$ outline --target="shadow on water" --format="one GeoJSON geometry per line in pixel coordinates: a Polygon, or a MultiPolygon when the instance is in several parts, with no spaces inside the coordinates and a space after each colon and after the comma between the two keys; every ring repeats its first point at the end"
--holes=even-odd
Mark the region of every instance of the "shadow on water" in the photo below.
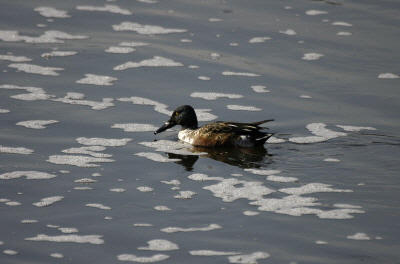
{"type": "Polygon", "coordinates": [[[200,155],[185,155],[170,153],[166,153],[170,159],[178,159],[182,160],[175,163],[183,165],[187,171],[192,171],[194,165],[199,158],[200,157],[205,157],[213,159],[230,165],[239,167],[244,169],[247,168],[259,168],[268,164],[272,163],[272,155],[267,153],[269,152],[264,147],[246,148],[211,148],[193,147],[190,151],[194,153],[203,153],[200,155]]]}

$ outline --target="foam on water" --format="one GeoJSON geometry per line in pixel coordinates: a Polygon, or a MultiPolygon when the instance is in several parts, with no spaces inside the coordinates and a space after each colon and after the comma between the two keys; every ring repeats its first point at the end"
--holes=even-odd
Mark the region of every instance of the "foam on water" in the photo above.
{"type": "Polygon", "coordinates": [[[227,105],[227,107],[229,110],[244,111],[260,111],[263,109],[259,108],[252,106],[235,105],[227,105]]]}
{"type": "Polygon", "coordinates": [[[68,13],[68,12],[63,10],[59,10],[55,8],[51,7],[41,6],[43,7],[38,7],[34,9],[34,10],[39,12],[41,16],[47,17],[62,18],[66,18],[71,17],[68,13]]]}
{"type": "Polygon", "coordinates": [[[81,39],[85,39],[89,38],[88,36],[78,35],[72,35],[61,31],[53,30],[46,31],[41,35],[37,37],[32,37],[20,35],[18,31],[10,31],[0,30],[0,40],[11,42],[25,41],[27,43],[65,43],[64,39],[72,40],[81,39]]]}
{"type": "Polygon", "coordinates": [[[135,47],[146,46],[150,45],[149,43],[141,42],[131,41],[133,42],[122,42],[117,45],[121,46],[130,47],[135,47]]]}
{"type": "Polygon", "coordinates": [[[257,264],[257,260],[260,259],[265,259],[271,256],[268,253],[259,251],[261,252],[255,252],[251,254],[245,255],[229,256],[228,259],[230,263],[253,264],[257,264]]]}
{"type": "Polygon", "coordinates": [[[14,171],[12,172],[4,173],[0,175],[0,179],[8,180],[11,179],[15,179],[20,178],[25,176],[27,180],[28,179],[49,179],[57,177],[57,175],[43,172],[35,171],[14,171]]]}
{"type": "Polygon", "coordinates": [[[29,58],[24,56],[5,55],[0,55],[0,61],[3,60],[5,60],[15,62],[28,62],[33,60],[29,58]]]}
{"type": "Polygon", "coordinates": [[[49,197],[41,199],[41,201],[33,204],[34,205],[38,207],[44,207],[49,206],[57,202],[61,201],[61,200],[66,197],[60,196],[52,196],[54,197],[49,197]]]}
{"type": "Polygon", "coordinates": [[[313,193],[326,192],[353,192],[352,190],[336,189],[330,188],[332,185],[320,183],[310,183],[300,187],[287,188],[279,189],[279,191],[285,193],[293,195],[301,195],[313,193]]]}
{"type": "Polygon", "coordinates": [[[382,73],[378,75],[378,78],[381,79],[396,79],[400,78],[400,76],[392,73],[382,73]]]}
{"type": "Polygon", "coordinates": [[[107,12],[125,15],[132,15],[132,12],[126,9],[123,9],[116,5],[110,5],[106,4],[103,6],[76,6],[76,9],[82,11],[94,11],[107,12]]]}
{"type": "Polygon", "coordinates": [[[295,30],[291,29],[288,29],[284,31],[283,30],[278,32],[280,33],[292,36],[295,35],[297,35],[297,32],[295,30]]]}
{"type": "Polygon", "coordinates": [[[138,144],[153,148],[155,148],[155,151],[172,153],[182,155],[204,155],[208,153],[202,152],[191,152],[189,148],[192,146],[187,144],[188,143],[183,143],[174,141],[164,140],[157,140],[159,141],[146,142],[142,142],[138,143],[138,144]]]}
{"type": "Polygon", "coordinates": [[[327,11],[315,10],[309,10],[305,12],[307,16],[308,15],[313,16],[317,15],[321,15],[328,14],[328,12],[327,11]]]}
{"type": "Polygon", "coordinates": [[[200,80],[207,81],[211,80],[211,78],[206,76],[198,76],[199,81],[200,80]]]}
{"type": "Polygon", "coordinates": [[[251,211],[244,211],[243,214],[247,216],[255,216],[261,214],[259,212],[251,211]]]}
{"type": "Polygon", "coordinates": [[[256,43],[260,43],[267,42],[265,41],[272,39],[269,37],[255,37],[251,39],[250,38],[249,43],[253,44],[256,43]]]}
{"type": "Polygon", "coordinates": [[[57,229],[63,233],[77,233],[78,231],[78,229],[76,228],[61,227],[57,229]]]}
{"type": "Polygon", "coordinates": [[[339,32],[335,35],[342,36],[350,36],[353,34],[350,32],[345,31],[341,31],[339,32]]]}
{"type": "Polygon", "coordinates": [[[245,97],[243,95],[235,94],[218,93],[210,92],[195,92],[190,95],[190,96],[196,98],[201,98],[207,100],[215,100],[219,98],[223,98],[223,97],[231,99],[237,99],[245,97]]]}
{"type": "Polygon", "coordinates": [[[121,193],[126,191],[126,190],[122,188],[114,188],[109,190],[112,192],[114,192],[121,193]]]}
{"type": "Polygon", "coordinates": [[[357,234],[347,236],[348,239],[357,240],[371,240],[371,239],[367,234],[363,233],[359,232],[361,233],[355,233],[357,234]]]}
{"type": "Polygon", "coordinates": [[[322,54],[316,53],[305,53],[302,58],[304,60],[317,60],[325,55],[322,54]]]}
{"type": "Polygon", "coordinates": [[[110,154],[98,153],[99,151],[103,151],[107,149],[103,146],[90,146],[88,147],[72,148],[63,150],[60,152],[71,154],[86,154],[94,157],[101,158],[105,158],[112,157],[112,155],[110,154]]]}
{"type": "Polygon", "coordinates": [[[252,88],[254,92],[259,93],[266,93],[271,91],[269,90],[268,89],[267,91],[266,86],[258,85],[254,85],[250,87],[252,88]]]}
{"type": "Polygon", "coordinates": [[[53,253],[49,255],[52,257],[57,258],[63,258],[64,256],[60,253],[53,253]]]}
{"type": "Polygon", "coordinates": [[[146,242],[148,243],[148,247],[138,247],[139,250],[143,250],[162,251],[170,251],[179,249],[178,245],[167,240],[161,239],[156,239],[146,242]]]}
{"type": "Polygon", "coordinates": [[[168,28],[164,28],[160,26],[148,25],[143,25],[138,23],[128,22],[122,22],[121,24],[117,25],[113,25],[112,28],[116,31],[134,31],[140,34],[150,35],[159,34],[180,33],[186,32],[188,30],[184,29],[168,28]]]}
{"type": "Polygon", "coordinates": [[[78,235],[66,235],[54,236],[50,236],[43,234],[39,234],[35,237],[27,238],[25,238],[25,240],[32,241],[39,241],[60,242],[64,242],[81,243],[100,244],[104,244],[104,241],[100,235],[86,235],[82,236],[78,235]]]}
{"type": "Polygon", "coordinates": [[[51,124],[57,123],[60,121],[54,120],[31,120],[27,121],[23,121],[16,123],[16,125],[23,126],[27,128],[36,129],[43,129],[47,128],[44,126],[51,124]]]}
{"type": "Polygon", "coordinates": [[[139,186],[141,187],[137,187],[137,191],[138,190],[141,192],[151,192],[155,189],[147,186],[139,186]]]}
{"type": "Polygon", "coordinates": [[[6,109],[0,109],[0,114],[10,113],[10,110],[6,109]]]}
{"type": "Polygon", "coordinates": [[[79,183],[86,184],[97,183],[97,180],[96,180],[89,178],[81,178],[83,179],[74,180],[74,182],[79,183]]]}
{"type": "Polygon", "coordinates": [[[57,71],[66,70],[63,68],[49,67],[45,67],[37,65],[25,63],[14,63],[7,66],[11,68],[16,68],[17,70],[22,71],[28,73],[44,75],[53,76],[57,76],[60,74],[55,71],[57,71]]]}
{"type": "Polygon", "coordinates": [[[165,206],[155,206],[154,209],[158,211],[170,211],[171,209],[169,207],[165,206]]]}
{"type": "Polygon", "coordinates": [[[107,76],[98,75],[92,74],[85,74],[86,77],[76,81],[76,83],[84,84],[99,85],[103,85],[107,86],[112,85],[114,84],[110,83],[119,79],[113,77],[107,76]]]}
{"type": "Polygon", "coordinates": [[[271,175],[267,177],[266,180],[276,182],[286,183],[289,182],[294,182],[298,181],[298,178],[292,177],[287,177],[281,176],[271,175]]]}
{"type": "Polygon", "coordinates": [[[28,94],[24,94],[9,96],[12,98],[26,101],[43,100],[47,100],[55,96],[51,95],[50,95],[46,93],[43,89],[44,88],[34,87],[21,87],[21,86],[5,84],[6,85],[0,85],[0,89],[10,89],[25,90],[30,93],[28,94]]]}
{"type": "Polygon", "coordinates": [[[281,172],[280,170],[271,170],[255,169],[244,169],[244,170],[252,173],[258,175],[270,175],[277,174],[281,172]]]}
{"type": "Polygon", "coordinates": [[[196,256],[224,256],[235,255],[242,254],[239,252],[228,252],[224,251],[206,250],[193,250],[188,252],[191,253],[189,254],[196,256]]]}
{"type": "Polygon", "coordinates": [[[159,56],[154,56],[153,59],[149,59],[138,62],[132,62],[130,61],[123,64],[117,66],[112,69],[116,70],[125,70],[130,68],[147,67],[175,67],[184,66],[182,63],[176,62],[170,59],[159,56]]]}
{"type": "Polygon", "coordinates": [[[3,250],[3,253],[7,255],[17,255],[18,253],[18,251],[9,249],[5,249],[7,250],[3,250]]]}
{"type": "Polygon", "coordinates": [[[78,52],[72,51],[51,51],[53,52],[44,53],[40,56],[44,58],[45,58],[60,57],[72,56],[78,54],[78,52]]]}
{"type": "Polygon", "coordinates": [[[181,199],[181,200],[185,200],[192,199],[193,196],[196,195],[197,195],[197,193],[189,190],[187,191],[181,191],[180,190],[179,195],[175,195],[174,198],[181,199]]]}
{"type": "Polygon", "coordinates": [[[122,129],[126,132],[146,132],[153,131],[157,130],[158,127],[155,126],[150,124],[129,123],[128,123],[124,124],[115,124],[110,128],[117,128],[122,129]]]}
{"type": "Polygon", "coordinates": [[[144,157],[153,161],[160,162],[172,162],[181,161],[181,159],[170,159],[159,154],[151,152],[141,152],[139,153],[133,154],[140,157],[144,157]]]}
{"type": "Polygon", "coordinates": [[[337,22],[333,22],[332,25],[337,26],[339,26],[352,27],[353,25],[349,23],[340,21],[335,21],[337,22]]]}
{"type": "Polygon", "coordinates": [[[132,97],[128,98],[124,97],[126,98],[120,98],[116,100],[124,102],[130,102],[134,104],[141,105],[150,105],[154,106],[154,110],[158,112],[163,114],[170,115],[172,114],[172,111],[167,110],[168,106],[164,104],[160,103],[156,101],[141,97],[132,97]]]}
{"type": "Polygon", "coordinates": [[[93,145],[99,146],[118,147],[127,145],[128,141],[129,142],[133,140],[130,138],[115,139],[97,138],[92,138],[80,137],[75,139],[79,144],[92,146],[93,145]]]}
{"type": "Polygon", "coordinates": [[[36,223],[39,221],[37,220],[25,219],[27,220],[21,220],[21,223],[26,224],[31,224],[36,223]]]}
{"type": "Polygon", "coordinates": [[[327,158],[322,161],[329,162],[340,162],[340,160],[338,159],[331,158],[327,158]]]}
{"type": "Polygon", "coordinates": [[[103,210],[110,210],[113,208],[97,203],[91,203],[84,205],[88,207],[97,208],[103,210]]]}
{"type": "Polygon", "coordinates": [[[52,163],[62,165],[73,165],[73,166],[89,168],[95,167],[99,167],[101,165],[91,163],[95,163],[113,162],[116,161],[112,159],[102,158],[90,157],[78,155],[51,155],[53,156],[49,156],[49,159],[45,161],[52,163]]]}
{"type": "Polygon", "coordinates": [[[7,147],[0,145],[0,153],[18,154],[26,155],[33,154],[34,152],[34,150],[22,147],[7,147]]]}
{"type": "Polygon", "coordinates": [[[89,106],[94,110],[103,110],[108,108],[114,106],[114,103],[111,103],[115,100],[111,98],[102,98],[102,102],[91,101],[87,100],[83,100],[83,98],[85,98],[84,94],[78,93],[67,93],[67,95],[66,96],[62,98],[52,99],[52,101],[62,102],[63,103],[76,105],[80,105],[89,106]],[[80,95],[81,96],[76,96],[76,95],[80,95]]]}
{"type": "Polygon", "coordinates": [[[167,233],[186,232],[209,231],[220,229],[222,228],[220,225],[216,224],[210,224],[209,226],[200,228],[188,228],[170,227],[164,228],[159,231],[161,231],[167,233]]]}
{"type": "Polygon", "coordinates": [[[289,138],[289,141],[296,143],[302,144],[307,143],[314,143],[321,142],[334,138],[343,136],[347,136],[347,133],[340,132],[336,132],[326,128],[326,124],[322,123],[312,123],[306,126],[306,128],[313,134],[317,136],[297,137],[289,138]]]}
{"type": "Polygon", "coordinates": [[[112,53],[126,54],[131,53],[135,51],[136,51],[136,49],[129,47],[110,46],[110,47],[105,50],[105,52],[112,53]]]}
{"type": "Polygon", "coordinates": [[[120,254],[122,255],[118,255],[117,258],[120,261],[127,261],[145,263],[151,263],[165,260],[169,258],[169,256],[164,254],[157,254],[150,257],[137,257],[136,255],[128,254],[120,254]]]}
{"type": "Polygon", "coordinates": [[[261,76],[261,75],[253,73],[243,72],[235,72],[229,71],[226,71],[222,72],[222,75],[227,76],[239,76],[256,77],[261,76]]]}

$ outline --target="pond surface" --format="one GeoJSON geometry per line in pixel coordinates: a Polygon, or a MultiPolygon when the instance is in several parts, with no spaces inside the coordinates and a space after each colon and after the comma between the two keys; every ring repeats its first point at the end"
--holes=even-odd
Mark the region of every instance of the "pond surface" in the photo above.
{"type": "Polygon", "coordinates": [[[400,3],[395,1],[156,1],[45,1],[2,1],[0,12],[0,128],[0,263],[11,263],[263,263],[399,263],[400,225],[399,132],[400,94],[399,42],[400,3]],[[178,141],[179,126],[158,135],[152,133],[167,120],[174,109],[183,104],[192,105],[196,110],[201,125],[214,120],[249,122],[275,118],[267,125],[274,136],[261,148],[210,149],[193,147],[178,141]]]}

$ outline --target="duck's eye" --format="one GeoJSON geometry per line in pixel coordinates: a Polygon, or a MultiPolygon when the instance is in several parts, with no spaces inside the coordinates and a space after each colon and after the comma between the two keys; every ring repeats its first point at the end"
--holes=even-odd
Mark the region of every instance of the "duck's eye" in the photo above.
{"type": "Polygon", "coordinates": [[[175,116],[178,116],[180,114],[177,112],[175,112],[175,116]]]}

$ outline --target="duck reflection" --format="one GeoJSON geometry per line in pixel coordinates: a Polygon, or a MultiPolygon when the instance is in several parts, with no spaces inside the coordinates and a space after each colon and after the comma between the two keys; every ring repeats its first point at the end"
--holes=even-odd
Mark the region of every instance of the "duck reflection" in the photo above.
{"type": "Polygon", "coordinates": [[[171,153],[166,153],[169,159],[178,159],[182,160],[175,163],[183,165],[187,171],[192,171],[194,165],[199,158],[200,157],[207,157],[230,165],[239,167],[244,169],[247,168],[259,168],[268,164],[272,163],[272,155],[267,153],[269,152],[262,146],[258,147],[250,148],[212,148],[194,147],[185,149],[193,153],[202,153],[199,155],[186,155],[171,153]]]}

